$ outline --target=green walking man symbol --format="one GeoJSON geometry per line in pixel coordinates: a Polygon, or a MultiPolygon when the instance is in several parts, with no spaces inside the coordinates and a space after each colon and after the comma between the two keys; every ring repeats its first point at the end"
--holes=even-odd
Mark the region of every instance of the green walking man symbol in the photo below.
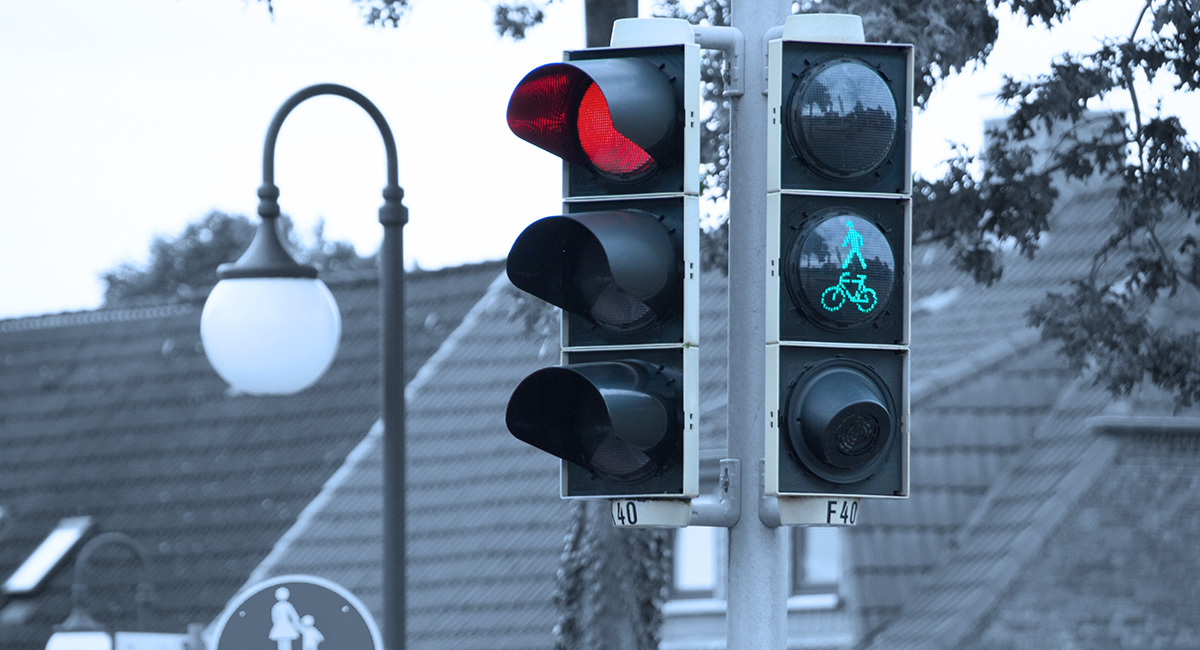
{"type": "Polygon", "coordinates": [[[853,257],[857,256],[861,268],[865,270],[867,268],[861,252],[861,248],[863,241],[863,237],[858,231],[854,229],[853,221],[847,219],[846,224],[848,229],[847,233],[841,245],[850,247],[848,253],[842,265],[843,270],[848,267],[853,257]]]}

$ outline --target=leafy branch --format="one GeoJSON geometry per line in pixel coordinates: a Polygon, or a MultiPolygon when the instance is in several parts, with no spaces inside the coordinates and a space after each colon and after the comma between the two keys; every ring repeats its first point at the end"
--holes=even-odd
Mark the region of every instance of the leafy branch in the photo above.
{"type": "MultiPolygon", "coordinates": [[[[1127,394],[1146,380],[1173,394],[1178,409],[1200,401],[1200,356],[1196,331],[1177,332],[1179,299],[1195,300],[1200,277],[1195,228],[1200,222],[1200,152],[1177,116],[1146,113],[1137,88],[1165,73],[1174,77],[1177,92],[1200,89],[1200,7],[1195,0],[1145,0],[1126,39],[1107,39],[1092,53],[1060,55],[1048,73],[1026,82],[1007,77],[998,96],[1014,111],[1003,128],[992,132],[982,175],[977,180],[970,172],[977,160],[960,151],[941,180],[915,184],[916,241],[942,243],[955,252],[956,264],[980,282],[991,283],[1001,276],[1000,246],[1009,243],[1028,256],[1035,252],[1061,181],[1105,178],[1119,187],[1113,230],[1094,255],[1090,269],[1073,281],[1070,295],[1052,293],[1028,311],[1028,318],[1077,370],[1086,371],[1115,394],[1127,394]],[[1133,119],[1117,114],[1098,121],[1088,110],[1093,103],[1120,92],[1129,98],[1133,119]],[[1040,168],[1024,140],[1046,132],[1063,134],[1040,168]],[[1144,34],[1147,16],[1153,16],[1148,33],[1144,34]]],[[[1062,22],[1079,0],[1008,0],[1008,6],[1049,27],[1062,22]]]]}

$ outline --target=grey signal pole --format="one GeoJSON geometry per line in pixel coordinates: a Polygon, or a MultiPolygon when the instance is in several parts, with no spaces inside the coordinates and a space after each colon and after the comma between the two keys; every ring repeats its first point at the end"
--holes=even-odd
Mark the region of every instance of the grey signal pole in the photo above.
{"type": "Polygon", "coordinates": [[[763,35],[773,26],[782,25],[791,8],[790,0],[731,0],[731,23],[745,35],[745,94],[731,99],[730,213],[729,222],[728,456],[741,460],[742,476],[739,489],[744,513],[729,531],[727,605],[727,650],[785,650],[788,564],[786,528],[767,528],[755,513],[763,487],[765,395],[765,262],[767,198],[767,121],[766,75],[767,53],[763,35]]]}

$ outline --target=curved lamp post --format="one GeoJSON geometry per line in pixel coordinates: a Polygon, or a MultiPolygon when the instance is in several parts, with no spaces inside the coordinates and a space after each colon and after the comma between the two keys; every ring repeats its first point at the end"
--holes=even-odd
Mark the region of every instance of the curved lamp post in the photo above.
{"type": "Polygon", "coordinates": [[[389,126],[380,111],[362,94],[339,84],[317,84],[295,93],[278,109],[268,129],[264,146],[263,182],[258,191],[260,223],[255,239],[239,261],[218,267],[219,281],[206,301],[201,320],[201,335],[205,351],[216,372],[238,391],[253,394],[293,394],[315,383],[332,362],[342,327],[336,303],[313,267],[299,264],[283,248],[276,229],[279,190],[274,184],[274,153],[277,136],[285,118],[301,102],[319,95],[336,95],[351,100],[371,116],[383,137],[387,160],[387,181],[378,218],[385,231],[380,249],[380,308],[383,444],[383,597],[385,645],[388,650],[401,650],[405,643],[405,570],[404,333],[404,282],[402,229],[407,220],[407,208],[402,205],[403,191],[399,185],[396,146],[389,126]]]}
{"type": "Polygon", "coordinates": [[[46,650],[111,650],[114,646],[114,636],[121,634],[108,629],[105,625],[97,621],[86,608],[88,585],[85,579],[85,570],[90,567],[93,557],[99,548],[108,545],[122,545],[132,550],[140,565],[140,572],[135,594],[137,630],[146,630],[145,612],[151,598],[151,585],[147,579],[148,565],[144,548],[130,536],[117,532],[107,532],[99,535],[87,542],[80,551],[75,563],[72,591],[72,611],[64,622],[54,627],[55,632],[47,643],[46,650]]]}

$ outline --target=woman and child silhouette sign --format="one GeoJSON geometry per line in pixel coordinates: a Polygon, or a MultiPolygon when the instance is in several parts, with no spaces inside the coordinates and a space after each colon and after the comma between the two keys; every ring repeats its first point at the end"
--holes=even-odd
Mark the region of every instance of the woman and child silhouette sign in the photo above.
{"type": "Polygon", "coordinates": [[[290,592],[286,587],[280,587],[275,590],[276,603],[271,608],[272,626],[269,633],[270,640],[277,641],[278,650],[295,650],[294,641],[300,638],[301,642],[300,650],[319,650],[319,645],[325,638],[315,626],[315,618],[311,615],[305,615],[301,617],[293,604],[289,602],[290,592]]]}
{"type": "Polygon", "coordinates": [[[382,635],[368,608],[350,590],[327,579],[316,576],[292,574],[266,579],[247,588],[229,602],[215,626],[213,650],[327,650],[372,650],[383,650],[382,635]]]}

